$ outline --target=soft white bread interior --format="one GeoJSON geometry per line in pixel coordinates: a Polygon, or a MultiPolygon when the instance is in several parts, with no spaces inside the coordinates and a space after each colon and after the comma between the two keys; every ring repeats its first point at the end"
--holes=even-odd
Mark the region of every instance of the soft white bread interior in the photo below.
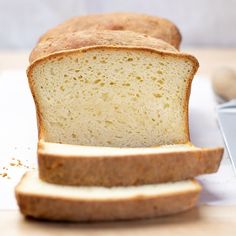
{"type": "Polygon", "coordinates": [[[179,182],[162,184],[109,188],[101,187],[74,187],[55,185],[44,182],[38,178],[38,172],[28,172],[23,177],[21,181],[16,188],[16,197],[21,211],[24,215],[42,219],[72,221],[88,221],[117,220],[143,218],[166,215],[181,212],[189,209],[195,206],[201,187],[195,180],[188,180],[179,182]]]}
{"type": "Polygon", "coordinates": [[[137,185],[176,181],[191,178],[198,175],[209,173],[216,172],[219,166],[223,152],[223,148],[197,148],[190,144],[165,145],[153,148],[127,148],[105,147],[98,147],[74,145],[50,143],[45,142],[41,140],[38,146],[38,158],[40,178],[50,183],[66,185],[107,186],[118,186],[137,185]]]}
{"type": "Polygon", "coordinates": [[[28,73],[31,89],[36,102],[39,124],[39,136],[47,142],[93,146],[134,147],[147,147],[160,145],[185,143],[189,141],[188,118],[188,104],[191,82],[198,66],[197,60],[193,57],[176,52],[171,52],[141,47],[131,48],[123,46],[112,47],[108,46],[92,47],[66,51],[53,54],[35,61],[30,67],[28,73]]]}

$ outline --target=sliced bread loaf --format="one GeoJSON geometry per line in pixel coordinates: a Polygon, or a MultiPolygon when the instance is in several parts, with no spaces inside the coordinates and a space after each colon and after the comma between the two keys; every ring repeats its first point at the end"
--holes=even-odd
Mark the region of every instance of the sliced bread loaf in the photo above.
{"type": "Polygon", "coordinates": [[[172,183],[139,186],[119,187],[108,188],[102,187],[72,187],[49,184],[40,180],[37,172],[30,172],[25,174],[21,181],[16,188],[16,198],[21,211],[24,215],[41,219],[71,221],[94,221],[134,219],[146,218],[167,215],[185,211],[195,206],[201,189],[200,185],[195,180],[189,180],[172,183]]]}
{"type": "MultiPolygon", "coordinates": [[[[76,18],[46,33],[40,40],[31,54],[28,72],[29,82],[36,106],[39,130],[39,140],[38,155],[40,180],[37,172],[27,173],[16,188],[16,198],[21,211],[24,215],[42,219],[74,221],[93,221],[135,219],[174,214],[195,207],[201,187],[195,180],[176,182],[171,181],[186,179],[204,173],[210,173],[216,171],[219,165],[223,151],[221,148],[209,149],[201,149],[191,146],[189,138],[188,115],[188,104],[192,79],[198,68],[198,62],[193,56],[181,53],[167,43],[149,36],[127,31],[137,28],[137,32],[146,24],[147,33],[160,38],[151,28],[151,17],[144,21],[144,16],[137,16],[138,22],[134,15],[116,14],[119,19],[124,19],[119,26],[113,15],[92,16],[83,18],[76,18]],[[113,29],[109,31],[93,31],[99,29],[113,29]],[[84,28],[92,31],[79,31],[84,28]],[[112,27],[107,27],[109,20],[112,27]],[[163,184],[156,184],[160,182],[170,182],[163,184]],[[116,31],[118,28],[125,31],[116,31]],[[96,27],[94,21],[98,22],[96,27]]],[[[172,27],[163,22],[159,34],[166,39],[165,32],[172,27]]],[[[178,41],[174,43],[178,48],[178,41]]]]}
{"type": "Polygon", "coordinates": [[[107,186],[117,186],[138,185],[177,181],[191,178],[201,174],[216,172],[219,166],[223,152],[223,148],[210,148],[212,149],[197,148],[189,144],[170,145],[151,148],[125,148],[103,147],[97,147],[49,143],[43,142],[39,142],[38,151],[39,175],[42,180],[52,183],[64,185],[107,186]]]}
{"type": "Polygon", "coordinates": [[[43,43],[41,47],[42,54],[37,55],[28,70],[29,83],[36,103],[39,126],[39,137],[47,142],[93,146],[138,147],[146,147],[170,144],[188,143],[189,139],[188,116],[188,104],[191,82],[198,67],[198,61],[192,56],[178,52],[166,43],[160,40],[127,31],[107,31],[103,32],[81,32],[75,37],[56,44],[55,53],[49,55],[47,50],[43,51],[43,43]],[[64,49],[69,45],[69,49],[64,49]]]}

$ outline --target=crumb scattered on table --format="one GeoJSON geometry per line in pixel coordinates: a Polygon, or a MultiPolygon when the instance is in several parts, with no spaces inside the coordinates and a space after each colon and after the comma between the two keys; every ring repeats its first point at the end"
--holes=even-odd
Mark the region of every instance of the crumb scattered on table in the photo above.
{"type": "Polygon", "coordinates": [[[2,177],[6,177],[8,175],[5,171],[3,174],[2,172],[2,177]]]}
{"type": "Polygon", "coordinates": [[[7,179],[11,179],[11,177],[10,177],[8,172],[7,172],[9,169],[10,167],[10,169],[15,168],[21,168],[35,170],[35,167],[34,166],[30,166],[27,159],[26,161],[25,159],[26,163],[24,163],[19,159],[14,158],[16,157],[12,157],[10,162],[7,165],[2,167],[3,172],[0,172],[0,177],[7,179]]]}

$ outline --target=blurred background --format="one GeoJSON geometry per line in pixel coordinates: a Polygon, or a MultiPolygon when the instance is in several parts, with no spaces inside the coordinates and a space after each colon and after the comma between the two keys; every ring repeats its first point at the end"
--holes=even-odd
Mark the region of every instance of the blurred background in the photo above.
{"type": "Polygon", "coordinates": [[[179,27],[183,37],[182,47],[236,47],[236,0],[157,0],[40,0],[36,1],[28,0],[0,0],[0,50],[23,50],[32,48],[35,44],[39,36],[47,30],[68,18],[74,16],[92,13],[121,11],[130,12],[140,12],[164,17],[173,21],[179,27]]]}

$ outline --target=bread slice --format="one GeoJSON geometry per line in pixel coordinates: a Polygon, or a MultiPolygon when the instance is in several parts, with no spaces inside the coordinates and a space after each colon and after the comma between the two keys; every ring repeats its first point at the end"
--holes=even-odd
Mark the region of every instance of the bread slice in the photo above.
{"type": "Polygon", "coordinates": [[[198,148],[189,144],[177,145],[170,145],[152,148],[125,148],[103,147],[95,147],[50,143],[46,143],[41,141],[38,146],[38,158],[40,178],[46,182],[64,185],[106,186],[117,186],[138,185],[177,181],[191,178],[198,175],[216,172],[219,166],[223,152],[223,148],[198,148]]]}
{"type": "Polygon", "coordinates": [[[155,38],[161,39],[178,49],[181,42],[181,35],[178,29],[175,24],[166,19],[161,18],[156,16],[151,16],[143,14],[133,13],[106,13],[104,14],[97,14],[75,17],[66,21],[50,30],[43,35],[34,49],[31,55],[30,60],[32,61],[35,53],[38,49],[42,43],[48,45],[48,49],[51,54],[54,50],[54,47],[59,38],[69,38],[73,37],[73,35],[85,30],[96,31],[110,30],[117,31],[131,31],[139,33],[148,35],[155,38]]]}
{"type": "Polygon", "coordinates": [[[40,180],[36,171],[25,174],[21,181],[16,188],[16,196],[18,204],[22,213],[26,216],[42,219],[64,221],[94,221],[134,219],[153,217],[167,215],[185,211],[195,206],[201,189],[200,185],[195,180],[189,180],[173,183],[150,185],[108,188],[102,187],[72,187],[49,184],[40,180]]]}
{"type": "Polygon", "coordinates": [[[188,104],[191,82],[198,67],[198,62],[194,57],[180,53],[164,42],[159,40],[131,32],[125,31],[108,31],[104,32],[83,32],[76,37],[70,39],[75,49],[71,50],[60,51],[60,45],[57,46],[57,52],[44,57],[40,57],[31,64],[28,70],[29,83],[36,103],[39,125],[39,138],[46,142],[92,146],[135,147],[147,147],[160,145],[185,143],[189,141],[188,116],[188,104]]]}

